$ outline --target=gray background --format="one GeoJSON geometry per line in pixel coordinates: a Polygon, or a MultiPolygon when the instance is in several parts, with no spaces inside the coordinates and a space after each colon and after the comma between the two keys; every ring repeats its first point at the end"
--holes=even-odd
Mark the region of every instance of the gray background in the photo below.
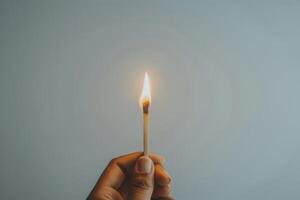
{"type": "Polygon", "coordinates": [[[164,155],[167,159],[166,167],[173,176],[173,194],[177,199],[234,200],[300,200],[300,125],[299,121],[300,83],[300,38],[300,1],[256,1],[223,3],[195,1],[106,1],[31,1],[1,1],[0,6],[0,154],[0,199],[84,199],[109,160],[118,155],[142,149],[142,118],[138,103],[144,73],[147,69],[151,77],[153,103],[151,109],[151,151],[164,155]]]}

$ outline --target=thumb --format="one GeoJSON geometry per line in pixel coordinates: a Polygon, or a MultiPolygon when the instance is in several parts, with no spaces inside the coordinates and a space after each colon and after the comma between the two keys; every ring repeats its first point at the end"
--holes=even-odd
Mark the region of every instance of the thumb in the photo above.
{"type": "Polygon", "coordinates": [[[153,191],[154,183],[154,166],[152,161],[149,157],[145,156],[141,156],[137,161],[134,167],[134,171],[133,173],[129,191],[130,191],[129,196],[129,200],[150,200],[153,191]]]}

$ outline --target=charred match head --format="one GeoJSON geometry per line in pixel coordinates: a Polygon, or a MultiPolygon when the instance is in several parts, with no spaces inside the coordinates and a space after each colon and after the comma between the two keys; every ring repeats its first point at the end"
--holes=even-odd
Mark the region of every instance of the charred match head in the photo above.
{"type": "Polygon", "coordinates": [[[150,104],[150,101],[146,100],[145,102],[144,100],[142,107],[143,105],[143,111],[144,113],[148,113],[150,104]]]}

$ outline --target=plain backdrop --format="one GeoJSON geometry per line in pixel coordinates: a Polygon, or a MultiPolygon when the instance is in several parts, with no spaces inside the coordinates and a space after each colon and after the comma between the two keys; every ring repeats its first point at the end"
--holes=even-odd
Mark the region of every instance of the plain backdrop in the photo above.
{"type": "Polygon", "coordinates": [[[0,5],[0,199],[84,200],[106,165],[113,157],[134,151],[142,151],[142,117],[138,102],[145,70],[149,72],[152,89],[152,106],[150,112],[150,150],[166,156],[166,167],[173,177],[172,193],[178,199],[229,200],[295,200],[300,198],[300,105],[300,24],[300,2],[295,0],[285,1],[140,1],[75,1],[57,0],[49,1],[29,0],[25,1],[1,0],[0,5]]]}

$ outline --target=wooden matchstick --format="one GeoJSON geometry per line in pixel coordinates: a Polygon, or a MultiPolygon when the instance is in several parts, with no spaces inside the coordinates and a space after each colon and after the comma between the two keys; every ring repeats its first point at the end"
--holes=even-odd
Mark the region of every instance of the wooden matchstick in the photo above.
{"type": "Polygon", "coordinates": [[[144,156],[148,156],[149,154],[149,140],[148,142],[149,134],[149,126],[148,128],[149,120],[149,114],[148,110],[150,102],[148,101],[150,100],[145,100],[143,103],[143,138],[144,152],[144,156]]]}
{"type": "Polygon", "coordinates": [[[143,130],[144,136],[143,134],[144,139],[143,137],[144,151],[144,156],[148,156],[149,155],[149,151],[148,138],[149,138],[148,131],[148,126],[149,118],[148,113],[144,113],[143,116],[143,130]]]}

